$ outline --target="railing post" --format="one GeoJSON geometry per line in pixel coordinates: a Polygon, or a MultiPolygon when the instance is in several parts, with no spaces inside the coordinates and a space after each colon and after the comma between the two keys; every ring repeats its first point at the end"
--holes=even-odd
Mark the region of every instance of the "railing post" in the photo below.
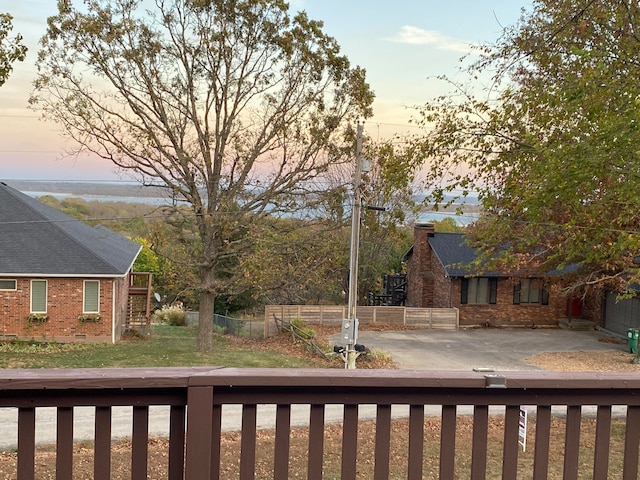
{"type": "Polygon", "coordinates": [[[551,405],[539,405],[537,409],[536,418],[536,430],[534,455],[533,480],[541,479],[546,479],[548,475],[549,458],[550,446],[549,446],[551,426],[551,405]]]}
{"type": "Polygon", "coordinates": [[[390,471],[391,425],[391,405],[377,405],[376,423],[375,450],[374,480],[388,480],[390,471]]]}
{"type": "Polygon", "coordinates": [[[132,438],[131,475],[132,480],[144,480],[147,478],[148,458],[149,406],[133,406],[133,413],[132,438]]]}
{"type": "Polygon", "coordinates": [[[325,404],[312,404],[310,407],[309,436],[308,451],[311,452],[313,448],[315,455],[308,455],[308,461],[307,478],[310,480],[322,480],[323,463],[324,441],[325,404]]]}
{"type": "Polygon", "coordinates": [[[519,423],[520,405],[507,405],[505,409],[505,420],[504,435],[502,476],[503,480],[517,480],[517,475],[518,457],[519,423]]]}
{"type": "Polygon", "coordinates": [[[277,405],[275,438],[274,461],[274,478],[285,480],[288,479],[288,473],[290,450],[291,420],[291,405],[277,405]]]}
{"type": "Polygon", "coordinates": [[[213,403],[213,387],[207,386],[201,387],[188,387],[187,400],[187,439],[186,462],[186,477],[190,480],[209,480],[211,467],[212,437],[213,403]]]}
{"type": "Polygon", "coordinates": [[[471,480],[486,480],[488,439],[488,430],[489,408],[487,405],[477,405],[474,407],[473,426],[472,454],[471,463],[471,480]]]}
{"type": "Polygon", "coordinates": [[[18,447],[17,476],[18,480],[33,480],[35,476],[34,459],[35,461],[35,408],[19,408],[18,415],[18,447]]]}
{"type": "Polygon", "coordinates": [[[409,422],[409,436],[408,459],[408,480],[422,480],[423,476],[424,446],[424,419],[425,407],[421,404],[410,405],[409,422]]]}
{"type": "Polygon", "coordinates": [[[610,448],[611,432],[612,410],[611,405],[598,405],[596,416],[596,431],[593,476],[593,480],[606,480],[608,477],[608,468],[610,448]]]}
{"type": "Polygon", "coordinates": [[[186,409],[184,405],[173,405],[170,410],[169,454],[168,477],[169,480],[184,480],[184,469],[185,429],[185,421],[186,409]]]}
{"type": "Polygon", "coordinates": [[[565,434],[564,473],[565,478],[578,478],[579,466],[580,441],[581,415],[581,405],[569,405],[567,408],[565,434]]]}
{"type": "Polygon", "coordinates": [[[73,407],[58,407],[57,411],[56,440],[56,447],[57,451],[56,460],[56,479],[70,479],[73,475],[73,407]]]}
{"type": "Polygon", "coordinates": [[[239,474],[239,478],[245,480],[253,480],[255,476],[256,444],[257,414],[257,404],[243,404],[241,426],[240,468],[239,474]]]}
{"type": "Polygon", "coordinates": [[[634,480],[638,478],[638,452],[640,445],[640,429],[638,429],[638,425],[640,425],[640,407],[636,406],[629,406],[627,410],[627,420],[625,438],[625,446],[623,476],[623,480],[634,480]]]}
{"type": "Polygon", "coordinates": [[[358,419],[358,410],[359,408],[357,404],[344,405],[343,430],[341,478],[344,480],[355,480],[357,472],[357,441],[358,419]]]}
{"type": "Polygon", "coordinates": [[[110,466],[111,464],[111,439],[112,417],[111,419],[112,409],[110,406],[100,406],[95,408],[95,430],[94,453],[94,480],[109,480],[111,476],[110,466]]]}
{"type": "Polygon", "coordinates": [[[441,434],[440,445],[440,461],[439,478],[453,480],[455,471],[455,451],[456,429],[456,405],[442,405],[442,412],[441,434]]]}

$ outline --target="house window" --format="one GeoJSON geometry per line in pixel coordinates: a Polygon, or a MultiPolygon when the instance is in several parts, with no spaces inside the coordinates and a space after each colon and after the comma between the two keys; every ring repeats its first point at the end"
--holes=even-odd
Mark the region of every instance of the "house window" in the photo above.
{"type": "Polygon", "coordinates": [[[47,280],[31,280],[31,313],[47,313],[47,280]]]}
{"type": "Polygon", "coordinates": [[[548,305],[549,301],[549,296],[547,291],[544,287],[543,283],[541,279],[522,279],[519,283],[514,286],[513,304],[537,305],[535,304],[544,305],[548,305]]]}
{"type": "Polygon", "coordinates": [[[496,304],[497,298],[497,278],[478,277],[476,278],[463,278],[461,288],[461,304],[496,304]]]}
{"type": "Polygon", "coordinates": [[[83,313],[99,313],[99,293],[100,287],[99,281],[95,280],[85,280],[84,283],[83,306],[83,313]]]}
{"type": "Polygon", "coordinates": [[[17,288],[17,281],[13,279],[0,279],[0,290],[16,290],[17,288]]]}

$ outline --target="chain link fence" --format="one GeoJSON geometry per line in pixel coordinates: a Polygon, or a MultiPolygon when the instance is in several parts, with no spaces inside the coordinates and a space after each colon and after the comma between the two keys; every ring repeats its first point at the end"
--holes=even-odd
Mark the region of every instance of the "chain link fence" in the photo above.
{"type": "MultiPolygon", "coordinates": [[[[239,337],[264,338],[264,319],[241,319],[223,315],[214,314],[213,324],[214,332],[220,334],[230,335],[239,337]]],[[[198,324],[199,320],[199,312],[189,311],[187,314],[187,325],[194,326],[198,324]]]]}

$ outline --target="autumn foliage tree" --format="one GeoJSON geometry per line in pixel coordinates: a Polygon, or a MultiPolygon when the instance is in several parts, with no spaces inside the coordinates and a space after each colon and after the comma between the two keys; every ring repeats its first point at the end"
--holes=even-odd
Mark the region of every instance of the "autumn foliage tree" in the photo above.
{"type": "Polygon", "coordinates": [[[640,5],[624,0],[534,0],[530,13],[524,13],[518,23],[506,29],[497,44],[481,47],[468,70],[469,82],[461,84],[448,80],[455,88],[452,94],[436,99],[420,109],[417,120],[425,132],[406,147],[413,159],[427,159],[428,184],[434,191],[433,198],[443,203],[447,189],[460,192],[479,191],[486,213],[473,229],[473,237],[495,264],[513,270],[547,272],[571,266],[574,273],[568,288],[606,287],[622,292],[640,280],[640,211],[637,200],[640,189],[640,69],[640,5]]]}
{"type": "MultiPolygon", "coordinates": [[[[189,258],[199,270],[200,318],[212,318],[215,297],[233,282],[240,256],[251,239],[251,223],[255,217],[293,210],[322,187],[314,179],[353,156],[353,139],[348,126],[369,115],[373,97],[361,68],[352,67],[335,40],[322,32],[322,23],[309,19],[305,13],[291,14],[283,0],[88,0],[77,8],[68,1],[59,1],[57,15],[51,17],[39,57],[33,104],[60,125],[80,150],[101,157],[146,183],[163,185],[178,200],[186,203],[188,208],[176,208],[172,224],[186,226],[179,241],[189,243],[189,258]]],[[[211,321],[200,321],[197,349],[205,352],[212,348],[211,321]]]]}
{"type": "Polygon", "coordinates": [[[12,38],[8,38],[13,27],[12,23],[13,17],[7,13],[0,13],[0,87],[6,82],[13,68],[14,61],[22,61],[26,58],[27,48],[22,42],[22,36],[19,34],[12,38]]]}

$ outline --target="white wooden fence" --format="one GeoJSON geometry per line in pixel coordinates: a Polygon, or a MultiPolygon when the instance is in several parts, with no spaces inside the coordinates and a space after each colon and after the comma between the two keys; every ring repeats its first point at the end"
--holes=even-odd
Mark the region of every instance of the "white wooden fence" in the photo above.
{"type": "MultiPolygon", "coordinates": [[[[396,306],[358,306],[355,313],[361,325],[373,324],[380,325],[386,325],[407,326],[423,328],[444,329],[457,329],[459,324],[459,313],[457,308],[416,308],[396,306]]],[[[264,329],[265,337],[277,334],[278,330],[275,320],[288,322],[296,318],[304,320],[306,324],[333,325],[339,326],[347,314],[347,307],[338,305],[270,305],[265,307],[265,316],[264,329]]]]}

